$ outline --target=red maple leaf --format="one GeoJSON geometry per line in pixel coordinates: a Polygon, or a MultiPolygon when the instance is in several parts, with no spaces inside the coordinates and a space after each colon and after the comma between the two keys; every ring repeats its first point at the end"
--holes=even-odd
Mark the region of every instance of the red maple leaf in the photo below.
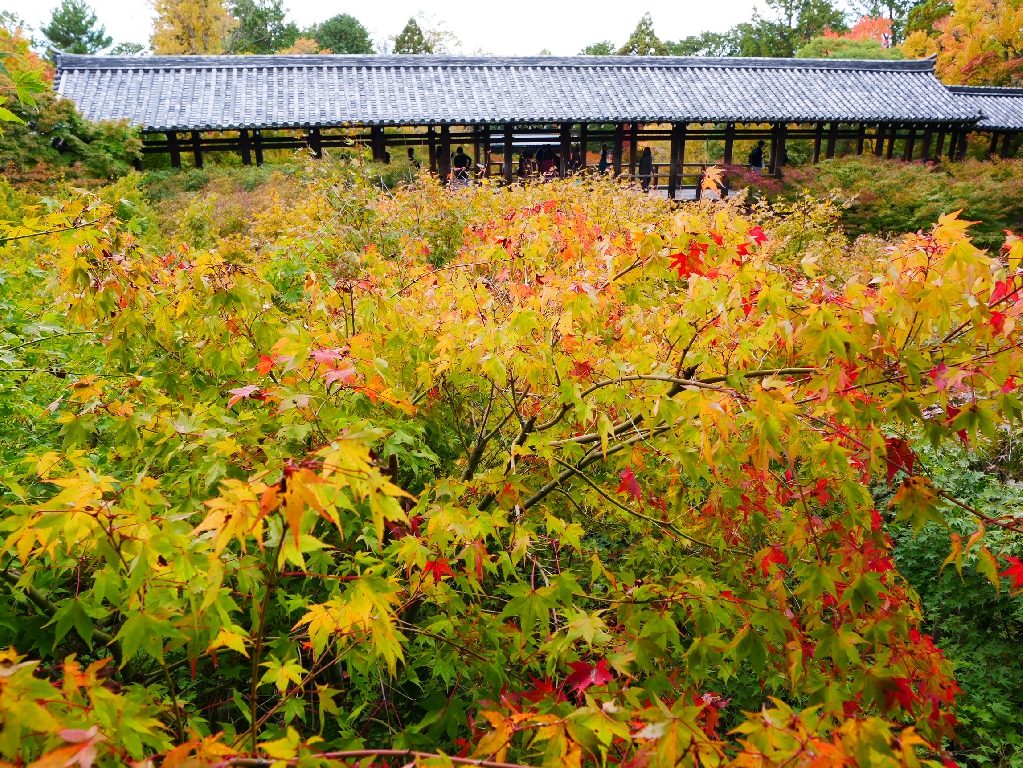
{"type": "Polygon", "coordinates": [[[785,565],[789,563],[784,552],[777,546],[772,546],[760,561],[760,566],[764,575],[768,574],[771,564],[785,565]]]}
{"type": "Polygon", "coordinates": [[[546,678],[541,680],[531,676],[530,679],[533,684],[533,688],[521,694],[523,698],[534,703],[547,699],[551,699],[558,703],[566,700],[562,692],[556,689],[552,681],[546,678]]]}
{"type": "Polygon", "coordinates": [[[1012,556],[1004,555],[1004,558],[1011,564],[1002,572],[999,575],[1004,577],[1007,576],[1012,578],[1012,590],[1023,589],[1023,560],[1012,556]]]}
{"type": "Polygon", "coordinates": [[[1007,394],[1013,392],[1016,388],[1016,382],[1014,377],[1010,376],[1005,382],[1000,389],[1003,394],[1007,394]]]}
{"type": "Polygon", "coordinates": [[[913,703],[917,700],[917,696],[913,691],[910,682],[908,678],[892,678],[891,682],[897,686],[894,690],[885,690],[885,703],[886,709],[890,710],[896,702],[904,709],[908,711],[912,711],[913,703]]]}
{"type": "Polygon", "coordinates": [[[446,559],[447,558],[439,557],[428,562],[423,571],[424,575],[432,574],[435,580],[439,582],[445,575],[450,576],[454,576],[450,568],[446,559]]]}
{"type": "Polygon", "coordinates": [[[1012,288],[1011,282],[1006,281],[997,281],[991,295],[989,302],[989,306],[992,306],[1001,300],[1015,292],[1012,288]]]}
{"type": "Polygon", "coordinates": [[[912,476],[915,463],[915,455],[908,442],[900,438],[889,438],[885,439],[886,449],[887,477],[889,486],[898,470],[902,470],[908,475],[912,476]]]}
{"type": "MultiPolygon", "coordinates": [[[[952,423],[961,411],[962,410],[950,404],[946,408],[946,423],[951,427],[952,423]]],[[[968,434],[966,429],[957,430],[957,434],[964,445],[968,443],[968,434]]]]}
{"type": "Polygon", "coordinates": [[[571,375],[581,378],[585,378],[589,377],[593,369],[592,365],[587,361],[579,361],[581,362],[576,362],[571,370],[571,375]]]}
{"type": "Polygon", "coordinates": [[[692,274],[704,274],[704,268],[703,256],[707,250],[707,245],[694,242],[690,244],[688,252],[682,252],[671,255],[672,262],[669,267],[677,269],[680,280],[692,274]]]}
{"type": "Polygon", "coordinates": [[[270,370],[274,367],[276,361],[274,357],[265,355],[260,355],[259,363],[256,365],[255,369],[260,376],[264,376],[268,374],[270,370]]]}
{"type": "Polygon", "coordinates": [[[947,375],[950,369],[943,362],[929,371],[928,374],[932,379],[934,384],[938,391],[942,391],[948,387],[948,377],[947,375]]]}
{"type": "Polygon", "coordinates": [[[642,494],[640,486],[631,467],[627,467],[619,474],[621,482],[617,490],[617,494],[627,493],[633,497],[636,501],[641,503],[642,499],[642,494]]]}
{"type": "Polygon", "coordinates": [[[607,660],[599,660],[596,665],[591,667],[588,663],[582,661],[569,664],[574,671],[566,680],[567,684],[572,686],[576,693],[580,695],[589,687],[593,685],[604,685],[612,681],[613,677],[607,668],[607,660]]]}
{"type": "Polygon", "coordinates": [[[755,243],[759,245],[767,241],[768,238],[760,226],[757,226],[748,231],[748,236],[753,239],[755,243]]]}

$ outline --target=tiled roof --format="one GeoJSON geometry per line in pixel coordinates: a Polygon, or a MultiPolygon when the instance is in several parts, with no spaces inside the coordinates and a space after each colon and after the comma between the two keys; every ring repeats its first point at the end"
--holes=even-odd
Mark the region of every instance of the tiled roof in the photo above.
{"type": "Polygon", "coordinates": [[[789,121],[974,122],[979,114],[974,105],[949,93],[933,74],[933,61],[869,61],[669,57],[527,57],[519,58],[420,56],[258,56],[118,57],[57,54],[56,91],[74,101],[88,120],[126,119],[149,130],[320,127],[348,124],[407,125],[524,122],[752,122],[789,121]]]}
{"type": "Polygon", "coordinates": [[[977,106],[984,116],[978,125],[979,129],[1023,131],[1023,88],[1013,88],[970,86],[952,86],[948,89],[957,96],[977,106]]]}

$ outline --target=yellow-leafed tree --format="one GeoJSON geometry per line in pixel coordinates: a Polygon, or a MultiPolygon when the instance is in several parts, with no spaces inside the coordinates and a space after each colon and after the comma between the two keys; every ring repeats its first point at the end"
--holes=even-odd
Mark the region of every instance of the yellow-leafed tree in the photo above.
{"type": "Polygon", "coordinates": [[[1023,85],[1023,0],[955,0],[951,15],[935,23],[932,34],[919,30],[910,35],[902,46],[908,59],[937,54],[936,72],[946,83],[978,85],[1023,85]]]}
{"type": "Polygon", "coordinates": [[[150,43],[154,54],[181,55],[217,54],[224,52],[231,32],[238,23],[221,0],[152,0],[156,16],[150,43]]]}

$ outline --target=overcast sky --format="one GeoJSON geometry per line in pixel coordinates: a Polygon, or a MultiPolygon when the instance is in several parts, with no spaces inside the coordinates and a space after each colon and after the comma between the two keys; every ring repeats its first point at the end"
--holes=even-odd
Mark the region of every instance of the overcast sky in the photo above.
{"type": "MultiPolygon", "coordinates": [[[[461,41],[463,53],[480,49],[492,54],[535,55],[545,48],[557,55],[577,54],[588,43],[607,39],[622,44],[644,12],[651,12],[657,34],[663,39],[677,39],[706,30],[721,31],[748,18],[758,0],[650,0],[638,4],[593,0],[584,3],[544,0],[519,0],[512,2],[469,0],[443,0],[435,3],[422,0],[381,0],[348,5],[314,0],[284,0],[292,18],[302,27],[342,12],[352,13],[367,27],[376,42],[398,33],[409,16],[423,13],[445,24],[461,41]]],[[[146,0],[89,0],[114,41],[148,43],[152,12],[146,0]]],[[[49,20],[50,12],[60,0],[0,0],[0,8],[12,11],[35,28],[49,20]]]]}

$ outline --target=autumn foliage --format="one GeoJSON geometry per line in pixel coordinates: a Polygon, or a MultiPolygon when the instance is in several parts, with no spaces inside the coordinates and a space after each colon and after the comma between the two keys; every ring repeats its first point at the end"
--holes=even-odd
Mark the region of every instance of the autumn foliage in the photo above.
{"type": "MultiPolygon", "coordinates": [[[[446,190],[424,183],[379,193],[341,167],[311,182],[309,211],[262,248],[152,249],[107,205],[85,195],[39,208],[8,236],[40,235],[5,245],[23,311],[45,332],[2,358],[26,376],[49,375],[59,392],[35,411],[52,436],[24,438],[16,464],[3,469],[2,574],[29,620],[0,664],[0,755],[10,763],[88,767],[162,758],[162,765],[253,765],[246,758],[340,762],[485,761],[531,765],[910,765],[937,760],[954,732],[957,687],[950,665],[921,624],[918,600],[893,565],[888,526],[901,519],[919,527],[961,502],[923,475],[913,442],[982,444],[1019,419],[1022,242],[1010,235],[999,253],[972,246],[966,222],[946,214],[931,231],[904,237],[882,260],[840,286],[774,260],[778,243],[734,207],[706,201],[675,209],[608,182],[446,190]],[[73,334],[66,361],[39,372],[32,349],[73,334]],[[455,247],[437,232],[456,221],[455,247]],[[895,487],[894,504],[874,502],[895,487]]],[[[953,567],[973,550],[995,589],[1023,589],[1019,554],[987,549],[984,527],[1018,528],[1019,519],[971,507],[979,532],[948,554],[953,567]]]]}

